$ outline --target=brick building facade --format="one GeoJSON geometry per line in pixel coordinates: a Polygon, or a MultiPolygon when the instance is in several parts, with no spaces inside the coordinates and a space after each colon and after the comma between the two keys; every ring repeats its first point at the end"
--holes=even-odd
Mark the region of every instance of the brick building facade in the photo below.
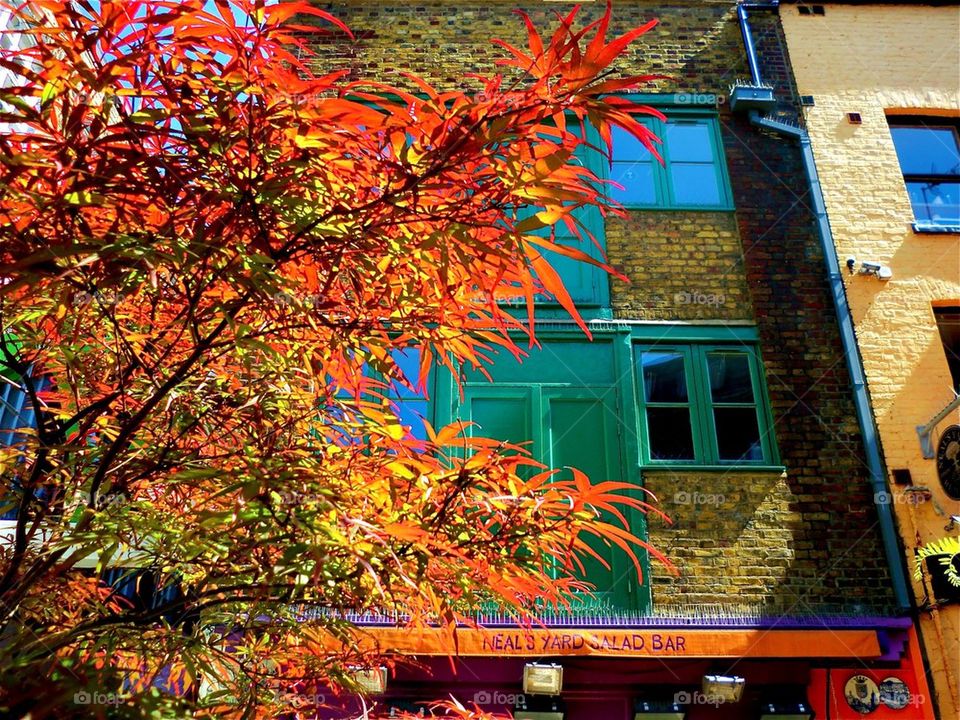
{"type": "Polygon", "coordinates": [[[960,514],[960,488],[949,485],[950,468],[957,460],[949,439],[960,423],[958,358],[960,346],[960,203],[960,12],[957,2],[926,3],[882,2],[867,4],[828,2],[817,15],[802,12],[801,6],[785,6],[780,13],[799,91],[814,98],[805,113],[838,255],[854,259],[855,271],[843,274],[888,472],[889,500],[897,518],[907,560],[913,575],[912,590],[933,693],[941,718],[954,718],[960,713],[960,595],[944,577],[942,558],[957,557],[959,527],[950,517],[960,514]],[[861,271],[863,262],[874,262],[890,268],[889,280],[861,271]],[[912,178],[918,164],[922,173],[937,169],[944,177],[912,178]],[[936,140],[928,155],[916,141],[936,140]],[[926,559],[917,555],[935,547],[945,550],[926,559]]]}
{"type": "MultiPolygon", "coordinates": [[[[553,309],[541,308],[543,352],[526,360],[524,370],[497,364],[492,385],[468,375],[466,399],[458,402],[443,377],[435,378],[429,411],[434,422],[464,417],[516,441],[526,431],[539,437],[543,460],[619,476],[653,490],[673,524],[651,519],[645,529],[649,540],[678,566],[677,576],[653,561],[643,587],[613,579],[600,595],[610,603],[570,617],[553,619],[553,633],[567,633],[568,645],[516,648],[509,630],[477,640],[455,664],[421,657],[421,666],[400,666],[382,703],[398,708],[450,694],[493,711],[515,706],[525,662],[562,663],[565,679],[558,706],[567,718],[627,718],[646,701],[665,706],[680,698],[690,718],[757,718],[762,703],[805,703],[821,716],[832,705],[835,717],[860,716],[843,701],[843,684],[868,667],[888,668],[918,694],[923,682],[913,675],[918,649],[896,585],[903,570],[884,548],[880,513],[872,487],[802,152],[795,142],[759,128],[727,101],[733,83],[751,76],[735,3],[725,0],[675,0],[668,4],[632,0],[614,3],[614,34],[658,18],[659,24],[618,60],[617,71],[668,75],[650,86],[644,99],[665,112],[666,166],[652,167],[636,156],[631,170],[603,169],[623,185],[629,217],[610,220],[601,228],[610,262],[629,278],[587,296],[584,310],[596,339],[591,347],[553,309]],[[747,689],[740,703],[698,703],[702,678],[709,674],[742,676],[747,689]],[[718,386],[740,382],[725,398],[718,386]]],[[[522,25],[512,12],[519,5],[541,29],[569,3],[461,0],[412,2],[317,2],[347,24],[357,39],[317,34],[317,65],[325,70],[348,69],[352,80],[379,79],[403,86],[402,70],[413,72],[439,88],[459,87],[469,73],[495,72],[493,38],[522,43],[522,25]]],[[[802,122],[780,18],[766,11],[750,19],[760,65],[774,95],[766,110],[776,121],[802,122]]],[[[415,655],[425,647],[408,638],[397,642],[397,651],[415,655]]],[[[587,3],[582,12],[592,18],[604,9],[587,3]]]]}

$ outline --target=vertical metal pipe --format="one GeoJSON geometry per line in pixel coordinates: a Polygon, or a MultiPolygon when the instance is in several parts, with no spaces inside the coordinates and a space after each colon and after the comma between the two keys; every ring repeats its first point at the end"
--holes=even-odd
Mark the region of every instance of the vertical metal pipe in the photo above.
{"type": "MultiPolygon", "coordinates": [[[[834,239],[830,226],[809,135],[804,129],[761,116],[757,111],[751,111],[749,117],[752,124],[796,140],[800,147],[814,212],[849,375],[852,383],[855,408],[863,442],[875,506],[877,510],[882,542],[898,608],[903,612],[912,608],[904,566],[904,561],[887,492],[886,474],[877,436],[876,423],[870,402],[860,353],[846,296],[834,239]]],[[[761,80],[747,9],[777,9],[778,1],[769,4],[749,3],[738,3],[737,12],[753,83],[759,85],[761,80]]]]}

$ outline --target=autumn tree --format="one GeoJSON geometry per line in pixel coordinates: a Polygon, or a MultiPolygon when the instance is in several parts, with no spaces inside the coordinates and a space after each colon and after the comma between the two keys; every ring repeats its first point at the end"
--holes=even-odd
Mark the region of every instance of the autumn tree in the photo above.
{"type": "Polygon", "coordinates": [[[534,342],[533,303],[549,295],[579,322],[579,315],[551,263],[559,257],[594,263],[575,211],[588,205],[613,213],[599,179],[571,160],[592,125],[608,149],[612,125],[622,126],[654,150],[655,138],[634,117],[649,111],[616,96],[646,79],[614,76],[610,64],[645,27],[608,40],[610,14],[579,27],[571,11],[544,40],[527,18],[528,44],[522,51],[502,42],[504,75],[469,78],[470,88],[439,91],[411,75],[398,76],[400,88],[315,73],[302,38],[303,18],[349,37],[340,21],[307,3],[227,0],[37,0],[17,9],[27,41],[0,61],[16,80],[0,91],[0,323],[0,380],[9,393],[21,392],[36,421],[3,428],[1,509],[6,515],[0,552],[0,701],[6,713],[40,718],[103,713],[108,708],[74,705],[75,692],[114,691],[112,716],[271,715],[284,710],[270,691],[296,683],[351,688],[347,667],[385,661],[356,645],[351,613],[379,612],[413,627],[437,622],[453,632],[487,602],[524,620],[587,590],[577,567],[603,541],[632,555],[645,544],[631,533],[622,511],[653,509],[610,478],[559,478],[523,451],[455,426],[428,428],[426,440],[414,437],[389,399],[389,387],[422,388],[428,372],[482,365],[496,352],[521,356],[534,342]],[[157,588],[151,602],[134,602],[115,590],[126,581],[157,588]],[[402,352],[417,352],[420,372],[404,373],[396,361],[402,352]],[[580,248],[556,242],[557,226],[577,234],[580,248]],[[507,295],[525,297],[526,315],[499,301],[507,295]]]}

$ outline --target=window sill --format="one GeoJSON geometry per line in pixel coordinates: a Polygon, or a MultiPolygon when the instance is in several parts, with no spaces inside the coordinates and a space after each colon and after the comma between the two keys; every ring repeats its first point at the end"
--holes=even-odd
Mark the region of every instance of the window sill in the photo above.
{"type": "Polygon", "coordinates": [[[780,475],[786,473],[786,467],[781,465],[734,463],[723,465],[686,464],[650,464],[638,466],[642,473],[655,472],[661,472],[665,473],[674,472],[703,472],[714,473],[723,472],[776,474],[780,475]]]}
{"type": "Polygon", "coordinates": [[[943,225],[913,222],[912,227],[913,231],[918,234],[960,234],[960,225],[943,225]]]}

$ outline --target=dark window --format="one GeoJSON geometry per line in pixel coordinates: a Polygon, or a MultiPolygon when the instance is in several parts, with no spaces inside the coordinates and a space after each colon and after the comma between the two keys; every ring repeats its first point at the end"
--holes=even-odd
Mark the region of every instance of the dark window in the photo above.
{"type": "Polygon", "coordinates": [[[960,306],[949,306],[945,307],[934,307],[934,314],[953,383],[953,387],[956,392],[960,392],[960,306]]]}
{"type": "Polygon", "coordinates": [[[647,421],[649,453],[652,460],[695,460],[689,396],[686,375],[687,369],[684,354],[677,352],[650,351],[640,353],[640,360],[647,421]]]}
{"type": "Polygon", "coordinates": [[[710,346],[691,345],[641,347],[636,350],[640,374],[644,460],[653,463],[708,464],[773,462],[774,451],[769,429],[769,414],[760,390],[762,378],[756,354],[751,350],[710,346]]]}
{"type": "Polygon", "coordinates": [[[956,123],[933,117],[892,117],[888,119],[892,137],[913,209],[916,222],[922,226],[960,227],[960,139],[956,123]]]}

